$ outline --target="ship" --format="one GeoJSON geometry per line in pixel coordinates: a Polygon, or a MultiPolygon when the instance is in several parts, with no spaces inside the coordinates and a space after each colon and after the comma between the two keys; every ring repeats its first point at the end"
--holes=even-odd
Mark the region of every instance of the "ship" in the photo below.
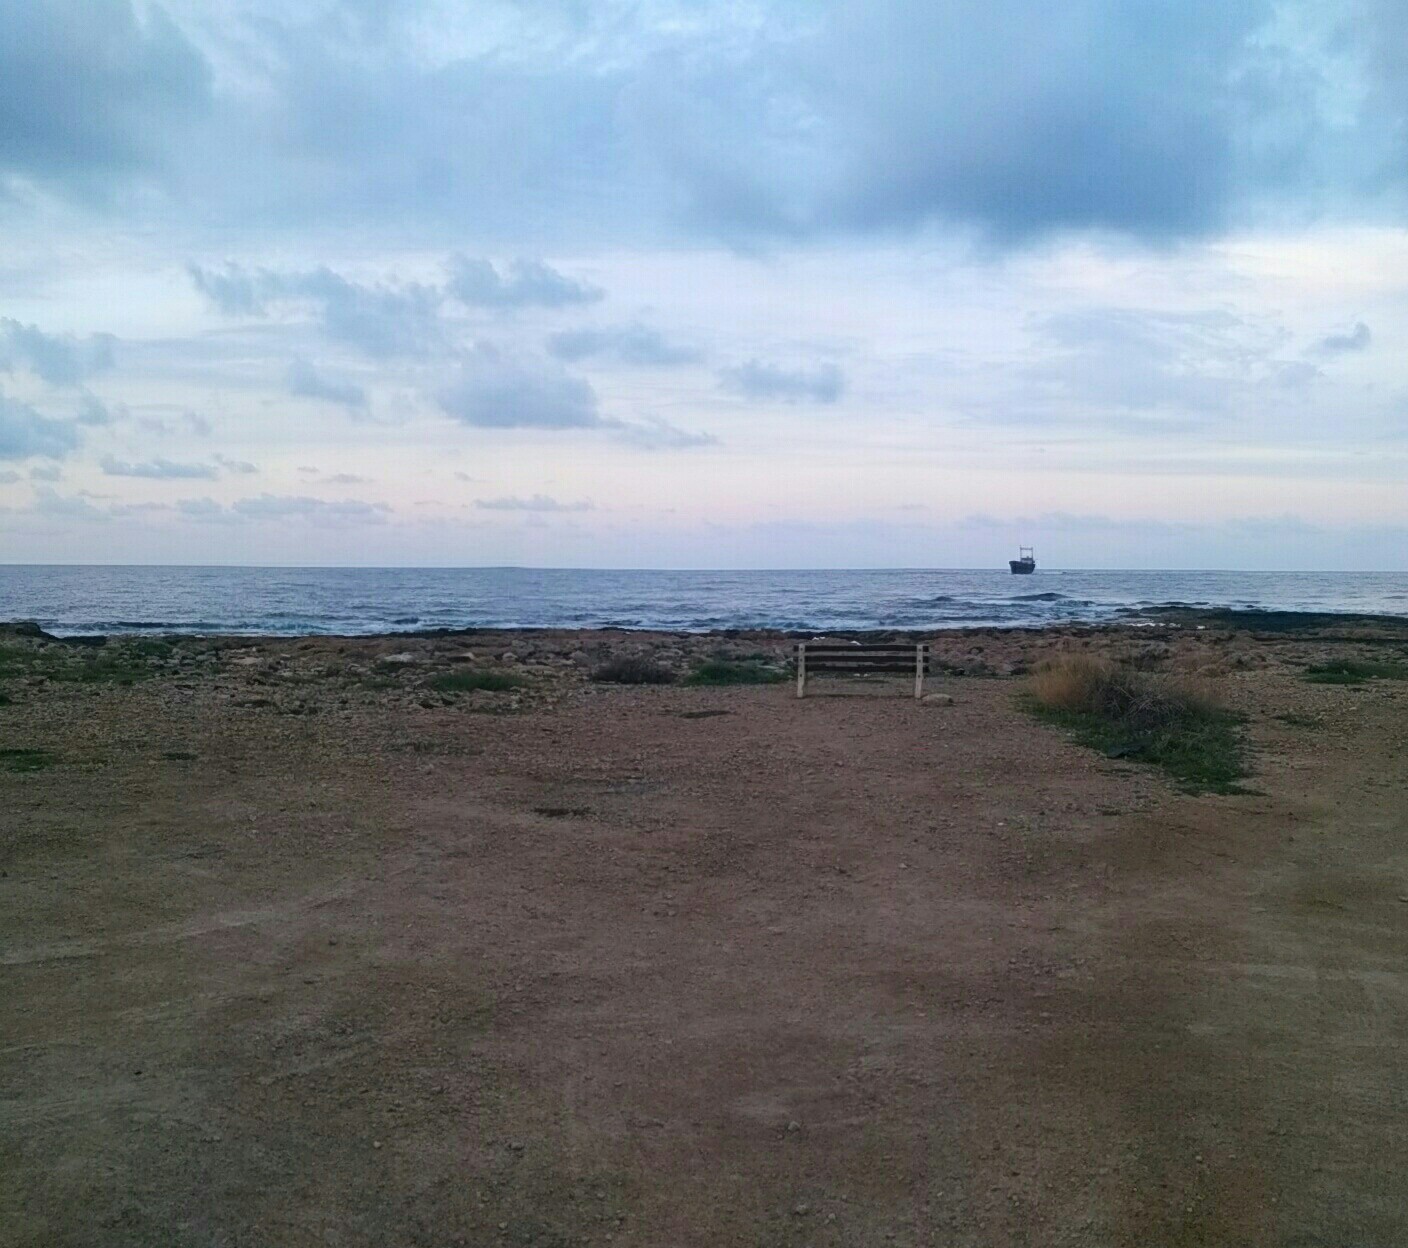
{"type": "Polygon", "coordinates": [[[1036,562],[1034,556],[1034,549],[1029,547],[1019,547],[1019,558],[1008,561],[1011,573],[1016,574],[1032,574],[1036,568],[1036,562]]]}

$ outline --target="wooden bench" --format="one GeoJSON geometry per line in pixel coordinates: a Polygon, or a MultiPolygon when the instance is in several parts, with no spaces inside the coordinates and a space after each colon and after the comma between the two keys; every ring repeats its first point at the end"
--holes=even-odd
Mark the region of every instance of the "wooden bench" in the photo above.
{"type": "Polygon", "coordinates": [[[856,674],[899,672],[912,673],[914,677],[914,695],[917,700],[923,696],[923,682],[929,666],[928,644],[864,644],[821,642],[800,642],[796,646],[797,698],[804,698],[808,676],[824,672],[838,672],[856,674]]]}

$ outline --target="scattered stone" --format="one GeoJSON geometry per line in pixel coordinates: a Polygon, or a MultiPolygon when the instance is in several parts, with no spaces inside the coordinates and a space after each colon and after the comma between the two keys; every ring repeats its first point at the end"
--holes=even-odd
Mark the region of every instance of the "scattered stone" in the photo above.
{"type": "Polygon", "coordinates": [[[954,699],[952,695],[941,693],[930,693],[923,696],[922,700],[924,704],[938,706],[950,706],[954,704],[954,699]]]}

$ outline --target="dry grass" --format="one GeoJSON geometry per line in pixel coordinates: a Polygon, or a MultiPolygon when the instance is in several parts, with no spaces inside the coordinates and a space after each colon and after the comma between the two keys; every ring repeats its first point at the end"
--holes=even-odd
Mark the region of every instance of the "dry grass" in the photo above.
{"type": "Polygon", "coordinates": [[[658,685],[674,683],[677,674],[671,669],[651,659],[640,656],[619,656],[609,660],[595,668],[589,676],[593,682],[639,685],[658,685]]]}
{"type": "Polygon", "coordinates": [[[1157,675],[1090,656],[1070,656],[1041,665],[1031,676],[1029,689],[1038,704],[1053,711],[1096,715],[1143,727],[1154,727],[1223,710],[1208,687],[1188,680],[1157,675]]]}
{"type": "Polygon", "coordinates": [[[1088,656],[1068,656],[1041,665],[1029,679],[1028,690],[1033,708],[1040,717],[1071,730],[1081,742],[1115,757],[1125,757],[1162,766],[1191,791],[1237,792],[1236,781],[1246,774],[1236,727],[1239,719],[1218,702],[1211,688],[1168,676],[1151,674],[1088,656]]]}

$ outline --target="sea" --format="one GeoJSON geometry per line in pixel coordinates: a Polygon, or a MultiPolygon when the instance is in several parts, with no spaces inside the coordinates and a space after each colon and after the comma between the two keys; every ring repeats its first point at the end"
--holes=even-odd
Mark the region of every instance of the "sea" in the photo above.
{"type": "Polygon", "coordinates": [[[1041,570],[1027,577],[990,569],[673,571],[498,568],[291,568],[160,566],[0,565],[0,621],[32,620],[56,635],[184,632],[265,635],[359,635],[455,628],[620,628],[690,631],[765,628],[809,631],[1044,626],[1129,619],[1164,605],[1408,616],[1408,574],[1363,572],[1041,570]]]}

